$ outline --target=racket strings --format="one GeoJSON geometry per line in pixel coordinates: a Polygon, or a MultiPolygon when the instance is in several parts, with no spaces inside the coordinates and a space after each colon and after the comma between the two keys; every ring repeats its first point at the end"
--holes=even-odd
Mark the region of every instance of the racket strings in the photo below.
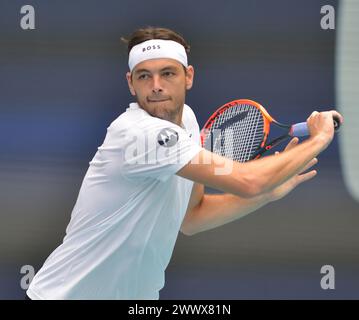
{"type": "Polygon", "coordinates": [[[262,114],[258,109],[250,105],[242,105],[244,104],[231,107],[226,110],[217,117],[211,127],[205,139],[205,147],[213,152],[240,162],[248,161],[253,153],[258,149],[263,139],[263,131],[264,123],[262,114]],[[238,119],[235,121],[232,119],[238,119]]]}

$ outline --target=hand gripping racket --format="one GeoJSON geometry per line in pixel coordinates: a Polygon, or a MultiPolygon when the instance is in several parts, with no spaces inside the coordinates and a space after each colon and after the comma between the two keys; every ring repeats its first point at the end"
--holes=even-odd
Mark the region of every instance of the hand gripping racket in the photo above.
{"type": "MultiPolygon", "coordinates": [[[[244,162],[249,160],[258,158],[264,153],[291,137],[302,137],[310,135],[306,122],[297,123],[292,125],[283,124],[275,120],[266,110],[263,106],[253,100],[245,99],[239,99],[227,103],[215,111],[205,124],[201,132],[201,138],[202,144],[207,150],[239,162],[244,162]],[[267,142],[271,126],[273,124],[285,130],[284,134],[267,142]]],[[[339,129],[340,123],[339,119],[333,118],[335,130],[339,129]]]]}

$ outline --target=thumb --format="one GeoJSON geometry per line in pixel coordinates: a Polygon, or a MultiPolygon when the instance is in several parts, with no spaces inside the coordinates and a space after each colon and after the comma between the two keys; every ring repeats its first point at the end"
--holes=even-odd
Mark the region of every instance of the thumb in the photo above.
{"type": "Polygon", "coordinates": [[[291,140],[285,148],[285,150],[289,150],[291,149],[298,144],[299,140],[299,138],[297,137],[295,137],[292,139],[291,140]]]}

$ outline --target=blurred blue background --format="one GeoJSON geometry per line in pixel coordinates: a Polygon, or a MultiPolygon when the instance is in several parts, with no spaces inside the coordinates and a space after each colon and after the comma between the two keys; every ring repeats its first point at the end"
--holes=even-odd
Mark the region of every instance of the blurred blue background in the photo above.
{"type": "MultiPolygon", "coordinates": [[[[273,116],[282,122],[303,121],[314,110],[325,110],[335,107],[335,50],[336,30],[321,30],[321,6],[328,4],[339,10],[339,4],[332,0],[281,0],[177,1],[81,0],[23,1],[13,0],[0,2],[0,215],[0,299],[23,299],[24,293],[20,286],[20,267],[31,264],[37,271],[48,256],[61,242],[84,175],[93,156],[105,137],[107,127],[132,101],[125,78],[127,67],[127,52],[119,37],[129,35],[134,29],[148,25],[168,27],[180,32],[191,45],[190,63],[195,66],[195,82],[186,102],[195,110],[200,127],[217,107],[235,98],[252,98],[267,107],[273,116]],[[34,5],[37,29],[24,31],[20,27],[20,7],[26,4],[34,5]]],[[[269,205],[233,223],[190,237],[180,234],[166,276],[166,285],[159,295],[163,299],[306,299],[359,298],[359,238],[359,204],[351,198],[343,182],[337,137],[332,144],[319,158],[317,177],[294,191],[283,200],[269,205]],[[334,266],[336,273],[336,290],[324,290],[320,288],[321,267],[328,264],[334,266]]]]}

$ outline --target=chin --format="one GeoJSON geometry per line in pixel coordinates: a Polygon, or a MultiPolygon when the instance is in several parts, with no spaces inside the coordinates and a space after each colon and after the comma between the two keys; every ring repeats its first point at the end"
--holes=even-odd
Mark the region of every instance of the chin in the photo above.
{"type": "Polygon", "coordinates": [[[141,107],[147,111],[150,115],[161,119],[166,120],[173,122],[173,120],[177,118],[176,117],[180,111],[180,108],[175,105],[173,101],[169,100],[170,101],[166,101],[158,103],[152,102],[144,101],[144,103],[139,103],[141,107]]]}
{"type": "Polygon", "coordinates": [[[167,120],[170,119],[170,115],[174,112],[172,112],[167,108],[159,107],[155,107],[153,110],[153,116],[155,116],[159,118],[167,120]]]}
{"type": "Polygon", "coordinates": [[[153,114],[152,115],[164,120],[173,121],[178,113],[179,111],[178,109],[173,106],[167,105],[169,106],[165,106],[162,105],[158,106],[154,106],[156,107],[151,110],[153,110],[153,114]]]}

